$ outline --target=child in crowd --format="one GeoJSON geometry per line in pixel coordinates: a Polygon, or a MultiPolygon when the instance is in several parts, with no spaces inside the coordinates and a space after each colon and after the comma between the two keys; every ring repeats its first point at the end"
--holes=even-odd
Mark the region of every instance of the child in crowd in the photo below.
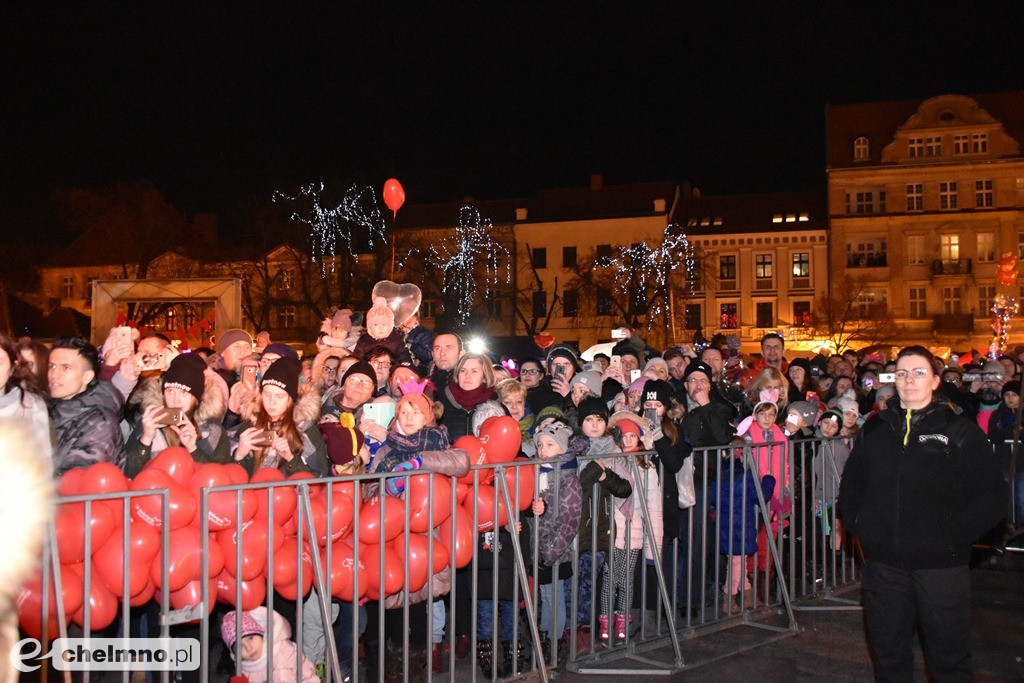
{"type": "Polygon", "coordinates": [[[572,540],[578,533],[582,511],[582,494],[577,469],[577,457],[589,447],[589,440],[581,435],[573,436],[570,428],[564,422],[556,421],[537,430],[535,435],[538,457],[542,462],[539,478],[539,489],[532,505],[537,527],[539,562],[539,575],[535,577],[539,585],[541,645],[546,659],[550,660],[552,636],[559,637],[566,628],[567,616],[563,608],[564,598],[573,569],[570,560],[572,540]]]}
{"type": "MultiPolygon", "coordinates": [[[[622,459],[610,458],[606,461],[592,459],[583,466],[579,474],[583,500],[579,544],[578,586],[577,605],[578,651],[589,650],[594,583],[600,576],[605,563],[610,523],[610,510],[618,498],[620,503],[631,495],[632,487],[629,480],[618,473],[622,466],[622,459]],[[592,517],[594,509],[593,498],[597,495],[596,517],[592,517]]],[[[600,397],[584,398],[578,406],[578,413],[582,434],[590,440],[586,455],[598,455],[618,452],[613,438],[607,432],[608,411],[605,403],[600,397]]],[[[566,606],[567,614],[571,604],[571,597],[567,593],[566,606]]]]}
{"type": "Polygon", "coordinates": [[[286,619],[276,612],[269,612],[272,616],[273,678],[267,678],[267,631],[268,611],[263,606],[244,612],[231,611],[225,616],[221,624],[221,635],[234,660],[237,637],[241,638],[239,670],[247,678],[249,683],[261,683],[265,681],[300,681],[304,683],[319,683],[319,678],[312,663],[303,654],[301,658],[301,670],[297,670],[297,646],[291,639],[291,629],[286,619]]]}
{"type": "MultiPolygon", "coordinates": [[[[444,426],[437,426],[437,404],[421,392],[423,387],[418,387],[421,391],[410,390],[402,396],[396,406],[395,417],[388,431],[386,441],[387,449],[378,451],[374,459],[374,473],[393,472],[419,469],[423,464],[419,454],[424,451],[446,451],[450,446],[447,430],[444,426]]],[[[398,495],[405,489],[405,477],[391,477],[385,483],[387,494],[398,495]]]]}
{"type": "Polygon", "coordinates": [[[833,516],[840,479],[851,449],[845,439],[839,437],[845,417],[838,409],[834,408],[825,412],[819,421],[817,435],[822,439],[818,452],[812,459],[812,473],[814,505],[814,514],[821,519],[822,537],[831,539],[831,547],[838,548],[841,541],[839,530],[834,527],[836,522],[833,516]]]}
{"type": "MultiPolygon", "coordinates": [[[[746,571],[746,557],[758,552],[758,536],[757,513],[759,509],[758,485],[752,470],[746,464],[743,446],[745,442],[740,436],[733,440],[740,447],[735,449],[733,458],[729,459],[723,467],[717,488],[711,491],[712,499],[715,504],[719,518],[719,543],[720,553],[731,558],[727,568],[726,594],[731,598],[727,606],[727,612],[738,611],[755,606],[755,596],[746,571]]],[[[774,493],[775,481],[771,474],[761,477],[761,489],[766,499],[770,499],[774,493]]]]}
{"type": "Polygon", "coordinates": [[[640,452],[652,449],[650,427],[645,419],[629,411],[620,411],[609,418],[609,430],[622,453],[634,453],[639,478],[632,475],[633,468],[627,464],[622,476],[631,484],[632,495],[615,507],[615,539],[612,563],[613,577],[606,573],[602,589],[602,613],[599,617],[599,638],[609,639],[609,615],[614,615],[611,626],[616,637],[622,639],[626,636],[627,617],[632,607],[631,589],[635,570],[642,549],[646,559],[654,561],[661,557],[661,545],[663,534],[662,497],[657,470],[649,459],[640,452]],[[642,490],[646,506],[646,512],[654,532],[654,544],[646,538],[643,507],[637,490],[642,490]],[[613,612],[613,589],[615,597],[613,612]]]}

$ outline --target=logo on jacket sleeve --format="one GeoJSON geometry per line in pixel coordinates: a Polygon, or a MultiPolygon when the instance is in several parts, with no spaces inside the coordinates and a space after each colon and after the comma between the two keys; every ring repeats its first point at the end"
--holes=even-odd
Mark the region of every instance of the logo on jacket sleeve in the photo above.
{"type": "Polygon", "coordinates": [[[924,443],[930,441],[938,441],[945,445],[949,445],[949,440],[947,436],[942,434],[923,434],[918,437],[918,443],[924,443]]]}

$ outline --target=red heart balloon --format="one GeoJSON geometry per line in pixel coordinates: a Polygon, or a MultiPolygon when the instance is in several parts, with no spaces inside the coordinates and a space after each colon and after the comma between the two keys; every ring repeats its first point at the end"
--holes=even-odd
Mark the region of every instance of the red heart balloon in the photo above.
{"type": "MultiPolygon", "coordinates": [[[[273,524],[284,527],[291,521],[297,506],[297,494],[294,486],[275,486],[272,490],[273,524]]],[[[282,471],[275,468],[261,468],[251,478],[250,483],[258,483],[284,481],[285,477],[282,471]]],[[[268,521],[267,490],[256,490],[257,510],[257,518],[268,521]]]]}
{"type": "MultiPolygon", "coordinates": [[[[494,530],[494,505],[496,492],[492,486],[480,486],[477,493],[476,505],[478,524],[478,531],[482,532],[494,530]]],[[[498,526],[504,526],[508,521],[508,515],[504,500],[499,497],[498,502],[498,526]]]]}
{"type": "Polygon", "coordinates": [[[518,480],[519,486],[518,510],[522,511],[531,507],[535,496],[535,486],[536,482],[535,475],[538,466],[536,462],[526,458],[516,458],[512,463],[532,463],[511,467],[505,467],[505,478],[510,498],[514,507],[516,502],[516,483],[518,480]]]}
{"type": "Polygon", "coordinates": [[[487,453],[487,463],[500,463],[509,462],[518,455],[521,443],[521,433],[518,422],[509,415],[490,417],[481,424],[479,438],[487,453]]]}
{"type": "MultiPolygon", "coordinates": [[[[469,457],[470,466],[486,464],[487,460],[487,453],[482,442],[476,436],[470,435],[464,435],[455,441],[454,447],[462,449],[468,453],[469,457]]],[[[474,473],[472,469],[468,473],[457,479],[457,483],[472,485],[474,480],[474,473]]],[[[484,481],[484,473],[478,475],[480,483],[484,481]]]]}
{"type": "MultiPolygon", "coordinates": [[[[143,470],[131,483],[131,490],[135,491],[168,489],[169,529],[179,529],[190,524],[196,516],[197,507],[195,499],[190,491],[179,483],[166,471],[156,468],[143,470]]],[[[150,496],[132,497],[131,502],[132,517],[135,521],[145,523],[158,528],[163,524],[162,496],[154,494],[150,496]]]]}
{"type": "Polygon", "coordinates": [[[414,532],[427,532],[447,519],[451,513],[451,486],[449,478],[441,475],[431,474],[421,474],[410,477],[410,484],[406,494],[410,509],[410,530],[414,532]],[[433,485],[433,525],[430,518],[430,491],[431,481],[433,485]]]}
{"type": "MultiPolygon", "coordinates": [[[[297,553],[298,541],[295,536],[286,536],[279,551],[275,552],[273,559],[273,579],[275,590],[283,597],[289,600],[296,600],[298,596],[298,562],[297,553]]],[[[308,543],[303,542],[301,559],[302,565],[302,588],[301,595],[305,596],[311,588],[314,576],[314,570],[311,552],[308,543]]]]}
{"type": "Polygon", "coordinates": [[[104,629],[112,623],[118,614],[118,600],[106,587],[103,581],[96,580],[95,572],[91,582],[88,604],[83,598],[83,604],[71,617],[71,621],[84,629],[85,611],[88,605],[90,613],[90,631],[93,632],[104,629]]]}
{"type": "Polygon", "coordinates": [[[461,505],[456,507],[452,516],[438,527],[440,541],[450,553],[452,544],[453,530],[454,528],[455,548],[455,568],[462,568],[468,565],[472,559],[477,538],[477,534],[472,525],[472,513],[461,505]]]}
{"type": "MultiPolygon", "coordinates": [[[[331,558],[330,571],[325,573],[330,579],[329,588],[332,595],[347,602],[352,602],[365,596],[369,583],[369,574],[361,557],[358,565],[359,571],[358,582],[353,592],[353,586],[356,563],[351,543],[347,541],[335,541],[331,547],[331,558]]],[[[326,567],[326,549],[322,549],[320,557],[321,565],[326,567]]],[[[361,549],[369,547],[361,545],[361,549]]]]}
{"type": "MultiPolygon", "coordinates": [[[[160,547],[160,532],[147,524],[135,523],[128,528],[129,534],[129,597],[137,594],[143,590],[150,579],[150,567],[160,547]]],[[[94,572],[109,591],[117,598],[123,597],[125,552],[123,540],[123,530],[118,530],[92,555],[94,572]]]]}
{"type": "Polygon", "coordinates": [[[165,449],[154,457],[143,467],[143,471],[150,469],[157,469],[166,472],[181,486],[188,487],[195,470],[195,463],[190,453],[184,448],[180,446],[173,446],[165,449]]]}
{"type": "MultiPolygon", "coordinates": [[[[359,542],[377,545],[381,540],[380,519],[381,497],[374,497],[363,503],[360,509],[359,526],[359,542]]],[[[384,520],[383,543],[391,540],[400,534],[404,526],[404,504],[400,499],[389,496],[384,496],[384,520]]]]}
{"type": "MultiPolygon", "coordinates": [[[[386,543],[384,547],[383,576],[383,595],[388,596],[400,591],[404,585],[405,573],[402,557],[386,543]]],[[[366,597],[371,600],[377,600],[381,598],[380,583],[380,575],[381,571],[380,554],[381,546],[377,545],[364,546],[360,545],[359,555],[368,577],[366,597]]]]}
{"type": "Polygon", "coordinates": [[[399,181],[394,178],[390,178],[385,183],[383,189],[383,196],[385,203],[392,211],[396,213],[404,203],[405,199],[405,193],[403,188],[399,181]]]}
{"type": "MultiPolygon", "coordinates": [[[[266,597],[266,579],[262,574],[253,579],[241,582],[241,607],[243,611],[251,610],[262,605],[266,597]]],[[[237,580],[225,569],[216,579],[216,600],[237,607],[237,580]]]]}
{"type": "MultiPolygon", "coordinates": [[[[65,564],[84,561],[85,551],[85,502],[65,503],[58,507],[55,522],[58,550],[60,562],[65,564]]],[[[121,526],[117,523],[121,520],[105,505],[95,502],[90,505],[91,552],[93,553],[107,541],[112,533],[121,526]]]]}
{"type": "MultiPolygon", "coordinates": [[[[235,527],[237,519],[237,500],[240,495],[242,502],[242,514],[241,521],[247,521],[255,515],[258,507],[255,493],[250,489],[240,491],[225,491],[210,493],[208,511],[209,529],[219,530],[235,527]]],[[[233,485],[229,472],[221,464],[207,463],[197,467],[190,483],[190,489],[201,510],[203,488],[233,485]]]]}

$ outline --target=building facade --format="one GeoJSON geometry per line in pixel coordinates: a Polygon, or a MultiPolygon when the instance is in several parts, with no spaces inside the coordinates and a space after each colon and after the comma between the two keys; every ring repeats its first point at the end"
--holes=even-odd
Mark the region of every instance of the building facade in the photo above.
{"type": "Polygon", "coordinates": [[[986,350],[992,337],[991,306],[996,295],[1022,295],[1020,284],[1002,285],[997,278],[998,259],[1004,254],[1013,254],[1015,267],[1024,256],[1024,162],[1019,143],[1024,131],[1024,92],[982,96],[943,95],[920,101],[829,106],[827,128],[830,265],[837,278],[859,278],[867,284],[862,295],[865,305],[884,305],[894,317],[898,331],[894,344],[921,343],[940,351],[970,347],[986,350]]]}

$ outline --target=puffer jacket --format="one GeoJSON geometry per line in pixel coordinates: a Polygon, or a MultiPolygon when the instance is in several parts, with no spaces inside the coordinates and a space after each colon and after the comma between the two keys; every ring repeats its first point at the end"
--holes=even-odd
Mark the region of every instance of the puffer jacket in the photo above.
{"type": "Polygon", "coordinates": [[[54,451],[54,435],[45,400],[34,393],[25,392],[21,387],[15,387],[4,394],[0,394],[0,424],[15,424],[27,428],[32,440],[33,452],[43,463],[48,474],[53,469],[54,451]]]}
{"type": "Polygon", "coordinates": [[[122,469],[125,461],[124,440],[119,426],[124,400],[122,395],[110,382],[95,379],[82,393],[67,399],[50,399],[48,409],[57,438],[54,474],[58,478],[67,470],[79,467],[87,467],[98,462],[110,462],[122,469]]]}
{"type": "Polygon", "coordinates": [[[888,407],[869,420],[858,433],[840,483],[838,514],[847,530],[859,538],[866,558],[905,569],[943,568],[967,565],[972,544],[1005,517],[1008,492],[1002,481],[998,460],[984,432],[973,422],[958,416],[947,403],[937,400],[920,410],[906,411],[897,397],[890,400],[888,407]]]}
{"type": "MultiPolygon", "coordinates": [[[[298,400],[294,403],[292,417],[302,437],[303,449],[301,454],[280,466],[287,476],[302,471],[310,472],[319,477],[329,475],[329,466],[326,445],[317,428],[321,410],[319,393],[309,383],[300,383],[298,400]]],[[[237,447],[240,434],[253,425],[259,412],[260,394],[256,393],[255,398],[244,406],[240,414],[242,422],[229,431],[232,457],[237,447]]],[[[252,452],[239,462],[252,476],[255,461],[252,452]]]]}
{"type": "Polygon", "coordinates": [[[567,452],[556,458],[541,461],[540,474],[540,489],[536,495],[544,501],[545,507],[544,513],[536,518],[538,533],[538,549],[540,562],[548,568],[571,559],[571,544],[579,529],[582,512],[582,493],[577,468],[577,456],[585,452],[589,446],[589,439],[581,434],[571,437],[567,452]]]}
{"type": "MultiPolygon", "coordinates": [[[[275,611],[270,613],[272,625],[268,626],[267,607],[257,607],[247,613],[265,629],[263,652],[260,657],[254,660],[243,660],[240,665],[241,672],[245,675],[250,683],[267,683],[267,647],[270,640],[270,631],[273,635],[273,676],[272,683],[296,682],[307,683],[321,683],[313,664],[309,659],[303,656],[301,671],[296,670],[297,645],[291,638],[291,629],[286,619],[275,611]]],[[[234,657],[234,648],[229,648],[232,658],[234,657]]]]}

